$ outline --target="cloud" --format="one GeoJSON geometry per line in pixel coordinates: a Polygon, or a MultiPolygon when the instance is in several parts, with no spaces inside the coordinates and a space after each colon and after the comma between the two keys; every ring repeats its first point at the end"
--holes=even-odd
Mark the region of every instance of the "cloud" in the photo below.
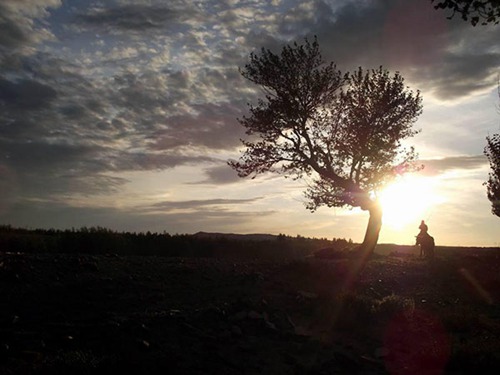
{"type": "Polygon", "coordinates": [[[15,21],[9,17],[7,12],[5,8],[0,3],[0,30],[2,30],[2,33],[0,33],[0,45],[6,47],[12,48],[19,44],[24,44],[28,42],[30,38],[22,26],[18,25],[15,21]]]}
{"type": "Polygon", "coordinates": [[[110,206],[100,207],[76,206],[60,201],[49,201],[39,199],[35,200],[14,203],[4,211],[0,204],[0,223],[8,223],[15,226],[33,228],[56,228],[65,229],[73,227],[78,228],[85,226],[99,226],[122,231],[145,231],[177,233],[193,233],[199,231],[229,231],[237,226],[244,228],[248,220],[257,220],[265,218],[276,213],[271,210],[255,212],[247,211],[234,211],[228,212],[215,207],[205,206],[205,209],[199,209],[189,212],[162,212],[158,209],[151,211],[147,208],[135,207],[131,209],[122,209],[110,206]],[[40,218],[44,218],[43,224],[40,224],[40,218]]]}
{"type": "Polygon", "coordinates": [[[224,164],[208,168],[207,167],[204,171],[207,177],[206,179],[196,183],[198,184],[212,184],[216,185],[234,183],[240,181],[241,179],[235,171],[228,165],[225,162],[224,164]]]}
{"type": "Polygon", "coordinates": [[[42,83],[32,80],[24,79],[14,82],[4,79],[0,75],[0,105],[9,106],[14,106],[21,111],[45,107],[50,104],[57,96],[57,92],[51,87],[42,83]]]}
{"type": "Polygon", "coordinates": [[[481,93],[495,85],[495,75],[497,74],[500,49],[497,42],[497,31],[495,27],[474,28],[460,19],[449,20],[434,9],[431,3],[418,0],[399,1],[395,0],[387,1],[377,0],[368,2],[356,2],[352,1],[339,3],[335,9],[320,1],[309,3],[310,11],[294,12],[292,17],[283,17],[279,28],[284,34],[296,31],[290,38],[299,39],[303,36],[317,34],[326,60],[335,61],[342,70],[351,70],[361,66],[368,68],[375,68],[381,65],[391,70],[398,70],[416,88],[420,88],[425,96],[433,95],[442,100],[453,101],[481,93]]]}
{"type": "Polygon", "coordinates": [[[152,146],[156,150],[167,150],[177,146],[199,146],[214,150],[230,150],[239,145],[239,139],[243,134],[243,127],[239,125],[236,119],[242,113],[241,108],[230,104],[211,104],[210,103],[197,105],[191,107],[198,113],[194,115],[183,114],[167,119],[165,128],[156,130],[152,146]]]}
{"type": "MultiPolygon", "coordinates": [[[[15,74],[24,78],[13,80],[0,77],[0,104],[2,108],[0,115],[0,135],[1,165],[16,172],[19,182],[24,188],[16,189],[18,197],[35,195],[37,187],[41,196],[56,196],[65,188],[71,193],[91,194],[101,191],[107,193],[118,186],[105,177],[106,173],[139,170],[160,170],[181,165],[197,165],[218,160],[209,154],[211,150],[227,150],[235,147],[242,132],[235,118],[241,114],[239,105],[228,102],[220,87],[230,86],[237,76],[229,72],[225,73],[204,69],[198,83],[195,76],[176,71],[155,72],[147,69],[139,74],[125,72],[100,80],[86,74],[84,68],[44,52],[28,56],[17,56],[9,61],[4,61],[2,72],[8,76],[15,74]],[[81,175],[95,183],[90,184],[80,183],[81,175]],[[96,189],[97,181],[103,184],[102,190],[96,189]]],[[[235,89],[235,98],[239,95],[235,89]]]]}
{"type": "Polygon", "coordinates": [[[471,170],[483,168],[488,166],[488,162],[487,158],[483,155],[474,155],[470,156],[456,156],[443,158],[439,159],[435,159],[419,160],[419,164],[424,164],[424,169],[421,173],[425,175],[432,176],[439,175],[451,170],[471,170]]]}
{"type": "Polygon", "coordinates": [[[164,210],[167,212],[173,210],[180,210],[201,209],[208,206],[212,206],[223,207],[229,205],[238,205],[250,203],[253,203],[262,199],[261,197],[246,199],[218,199],[198,200],[176,201],[168,201],[158,202],[150,207],[155,210],[164,210]]]}
{"type": "Polygon", "coordinates": [[[446,101],[451,101],[455,99],[459,99],[476,94],[487,92],[491,89],[496,80],[500,58],[500,52],[498,53],[483,53],[478,55],[474,54],[458,53],[448,53],[443,59],[440,64],[433,65],[421,68],[418,74],[422,82],[422,88],[429,92],[433,92],[437,98],[446,101]]]}
{"type": "Polygon", "coordinates": [[[81,13],[76,16],[76,22],[80,25],[89,27],[107,32],[120,32],[124,31],[129,32],[140,33],[150,29],[164,29],[183,22],[187,18],[193,15],[193,10],[186,7],[181,8],[171,6],[176,2],[169,2],[169,6],[161,5],[133,4],[128,4],[119,6],[97,7],[89,9],[85,13],[81,13]]]}
{"type": "Polygon", "coordinates": [[[53,39],[53,35],[47,27],[43,23],[35,22],[35,19],[41,19],[46,18],[49,14],[47,9],[61,7],[61,0],[3,0],[0,4],[0,59],[7,53],[13,50],[23,50],[25,46],[30,46],[46,40],[53,39]]]}

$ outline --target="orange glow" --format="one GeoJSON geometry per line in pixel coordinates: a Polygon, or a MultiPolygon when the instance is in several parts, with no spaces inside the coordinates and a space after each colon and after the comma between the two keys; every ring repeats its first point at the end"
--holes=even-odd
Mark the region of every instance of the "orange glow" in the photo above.
{"type": "Polygon", "coordinates": [[[445,200],[438,195],[435,188],[436,182],[433,178],[421,177],[413,175],[407,175],[401,177],[393,183],[387,186],[384,190],[379,193],[379,200],[382,206],[383,212],[383,224],[395,229],[403,229],[406,225],[417,223],[424,219],[428,219],[434,206],[439,203],[445,200]]]}

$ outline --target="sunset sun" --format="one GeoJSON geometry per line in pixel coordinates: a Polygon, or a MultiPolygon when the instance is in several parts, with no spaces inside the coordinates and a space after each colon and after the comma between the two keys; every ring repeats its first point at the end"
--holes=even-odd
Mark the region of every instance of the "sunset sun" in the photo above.
{"type": "Polygon", "coordinates": [[[401,178],[388,186],[379,194],[379,198],[383,211],[383,223],[395,229],[401,229],[409,224],[416,223],[417,227],[420,220],[427,220],[431,214],[434,206],[443,200],[434,189],[435,183],[434,179],[409,175],[401,178]]]}

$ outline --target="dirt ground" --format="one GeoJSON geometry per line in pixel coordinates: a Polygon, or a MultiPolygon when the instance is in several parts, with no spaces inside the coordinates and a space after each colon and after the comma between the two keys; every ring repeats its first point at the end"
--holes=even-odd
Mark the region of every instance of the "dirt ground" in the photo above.
{"type": "Polygon", "coordinates": [[[404,253],[373,257],[361,273],[354,272],[359,262],[357,257],[311,258],[277,261],[124,256],[111,255],[23,254],[0,253],[0,374],[303,374],[440,374],[499,373],[498,353],[500,348],[500,284],[498,252],[457,252],[439,256],[432,262],[404,253]]]}

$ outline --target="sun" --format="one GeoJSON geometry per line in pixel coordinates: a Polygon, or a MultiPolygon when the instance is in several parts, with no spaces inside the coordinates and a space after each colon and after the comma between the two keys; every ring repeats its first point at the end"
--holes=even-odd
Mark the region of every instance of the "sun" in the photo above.
{"type": "Polygon", "coordinates": [[[438,195],[435,188],[436,184],[435,180],[431,178],[412,175],[406,175],[401,177],[396,181],[388,186],[382,191],[378,195],[383,211],[383,223],[395,229],[402,229],[408,225],[413,224],[417,227],[421,220],[427,220],[431,214],[435,205],[443,201],[442,197],[438,195]]]}

